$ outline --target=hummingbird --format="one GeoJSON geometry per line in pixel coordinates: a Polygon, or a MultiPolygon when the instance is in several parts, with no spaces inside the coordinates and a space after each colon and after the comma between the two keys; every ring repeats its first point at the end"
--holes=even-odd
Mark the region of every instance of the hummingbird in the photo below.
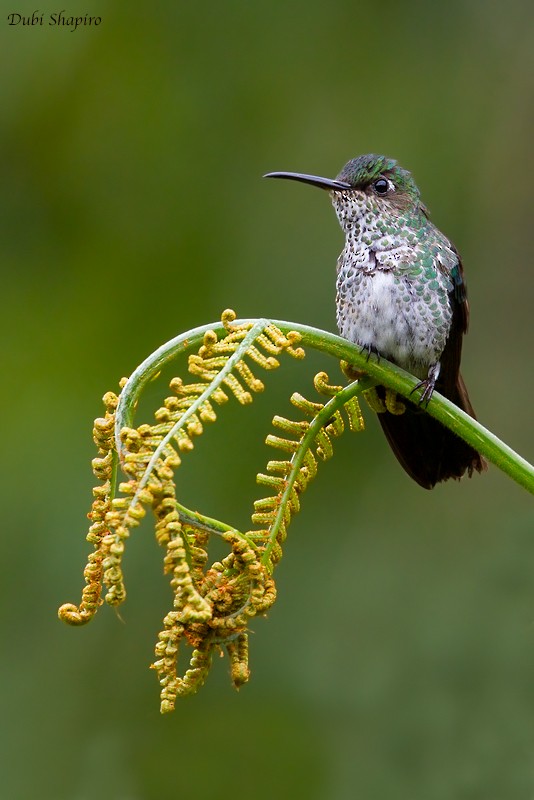
{"type": "MultiPolygon", "coordinates": [[[[462,339],[468,328],[469,312],[462,262],[454,245],[431,221],[411,173],[401,168],[395,160],[382,155],[368,154],[349,160],[335,179],[294,172],[271,172],[263,177],[299,181],[328,191],[345,237],[345,245],[337,261],[336,315],[339,334],[368,353],[387,359],[420,379],[416,389],[422,389],[418,402],[403,399],[401,407],[382,402],[378,419],[396,457],[407,473],[423,488],[431,489],[439,482],[484,470],[487,466],[479,453],[425,411],[435,389],[476,419],[460,370],[462,339]]],[[[386,387],[377,387],[379,399],[386,400],[386,387]]]]}

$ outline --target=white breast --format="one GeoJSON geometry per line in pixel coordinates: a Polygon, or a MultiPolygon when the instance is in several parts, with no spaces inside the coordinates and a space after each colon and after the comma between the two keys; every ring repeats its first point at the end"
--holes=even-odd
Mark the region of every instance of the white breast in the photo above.
{"type": "Polygon", "coordinates": [[[445,345],[445,337],[436,330],[436,324],[426,302],[415,290],[409,279],[396,276],[391,271],[377,270],[371,273],[352,267],[340,269],[337,285],[337,321],[341,335],[363,347],[370,347],[386,358],[413,372],[419,372],[418,367],[424,367],[423,373],[430,364],[438,361],[445,345]]]}

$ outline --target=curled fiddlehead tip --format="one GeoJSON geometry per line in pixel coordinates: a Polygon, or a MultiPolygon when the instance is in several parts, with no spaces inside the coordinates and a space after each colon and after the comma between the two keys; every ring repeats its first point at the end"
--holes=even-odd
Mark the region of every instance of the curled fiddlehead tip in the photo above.
{"type": "Polygon", "coordinates": [[[58,618],[64,622],[72,626],[81,626],[89,622],[92,617],[92,613],[83,613],[78,606],[70,603],[65,603],[58,610],[58,618]]]}
{"type": "Polygon", "coordinates": [[[109,532],[106,519],[111,507],[111,499],[115,449],[114,448],[114,427],[118,396],[112,392],[107,392],[104,396],[105,416],[94,419],[93,438],[98,450],[98,455],[92,461],[93,472],[100,482],[93,490],[94,499],[88,517],[91,522],[86,538],[93,546],[93,550],[89,555],[84,571],[85,585],[82,592],[82,598],[79,606],[72,604],[63,604],[58,611],[59,618],[68,624],[77,626],[86,624],[96,613],[102,603],[101,594],[104,574],[109,556],[109,532]]]}

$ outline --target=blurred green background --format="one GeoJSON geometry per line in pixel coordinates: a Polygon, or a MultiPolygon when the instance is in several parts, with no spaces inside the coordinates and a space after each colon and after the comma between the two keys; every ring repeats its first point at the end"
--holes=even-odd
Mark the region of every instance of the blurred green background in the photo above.
{"type": "MultiPolygon", "coordinates": [[[[92,419],[101,413],[100,397],[161,343],[233,306],[240,316],[291,319],[334,330],[334,270],[343,239],[326,196],[303,187],[260,180],[265,171],[287,169],[334,176],[349,157],[383,151],[413,171],[438,226],[453,238],[464,258],[472,306],[471,330],[464,346],[463,370],[480,421],[532,461],[532,296],[534,8],[531,2],[347,0],[257,3],[93,2],[70,4],[65,13],[102,15],[99,28],[9,27],[6,14],[35,10],[1,1],[0,113],[3,384],[2,541],[1,796],[10,800],[150,800],[168,797],[365,799],[531,798],[534,794],[534,543],[531,498],[497,470],[425,493],[401,471],[370,414],[366,434],[341,439],[334,460],[323,467],[292,526],[278,574],[279,598],[268,619],[253,622],[250,683],[237,694],[230,688],[226,660],[217,661],[204,690],[161,718],[155,674],[148,669],[157,632],[172,598],[149,523],[135,532],[125,558],[128,599],[119,618],[106,606],[86,629],[69,629],[56,619],[58,604],[79,599],[87,549],[85,516],[91,501],[92,419]]],[[[186,504],[245,527],[256,490],[253,479],[269,455],[263,442],[272,413],[283,412],[293,389],[308,390],[314,370],[336,366],[310,357],[307,364],[286,363],[251,409],[223,409],[219,423],[202,438],[179,478],[186,504]],[[231,443],[239,422],[248,426],[245,447],[231,443]]]]}

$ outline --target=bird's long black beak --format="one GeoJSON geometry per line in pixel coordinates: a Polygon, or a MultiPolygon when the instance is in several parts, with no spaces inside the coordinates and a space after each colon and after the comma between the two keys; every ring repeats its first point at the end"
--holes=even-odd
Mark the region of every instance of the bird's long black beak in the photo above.
{"type": "Polygon", "coordinates": [[[262,176],[266,178],[276,178],[292,180],[306,183],[327,190],[344,190],[353,188],[350,184],[345,182],[306,174],[290,172],[272,172],[262,176]]]}

